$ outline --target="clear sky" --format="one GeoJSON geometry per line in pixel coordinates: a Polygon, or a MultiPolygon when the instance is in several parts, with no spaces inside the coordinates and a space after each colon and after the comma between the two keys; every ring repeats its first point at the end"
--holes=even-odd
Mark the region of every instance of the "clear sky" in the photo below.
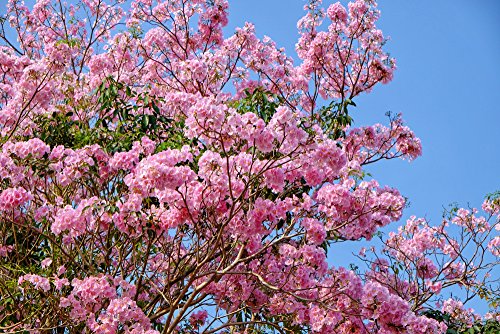
{"type": "MultiPolygon", "coordinates": [[[[358,106],[352,114],[358,126],[388,121],[384,115],[387,111],[402,112],[406,122],[422,140],[423,156],[411,163],[404,161],[389,161],[374,165],[369,170],[380,183],[398,188],[410,200],[411,205],[405,212],[404,218],[414,215],[425,217],[436,223],[440,222],[443,207],[453,202],[479,207],[486,194],[500,189],[500,0],[379,0],[379,8],[382,13],[378,25],[391,39],[385,47],[397,60],[398,67],[393,81],[387,85],[379,86],[371,93],[355,99],[358,106]]],[[[296,22],[303,14],[304,0],[230,0],[230,16],[227,33],[246,21],[254,23],[258,36],[268,35],[280,46],[284,46],[288,54],[296,58],[294,48],[297,38],[296,22]]],[[[335,2],[323,0],[325,5],[335,2]]]]}

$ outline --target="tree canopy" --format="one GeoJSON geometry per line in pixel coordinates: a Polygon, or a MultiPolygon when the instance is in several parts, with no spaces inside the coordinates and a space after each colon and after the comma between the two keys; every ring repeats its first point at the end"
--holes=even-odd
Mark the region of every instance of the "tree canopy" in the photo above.
{"type": "Polygon", "coordinates": [[[499,329],[499,285],[495,274],[500,254],[500,194],[487,195],[481,209],[453,207],[444,214],[442,222],[433,225],[415,216],[387,236],[380,236],[379,229],[399,220],[407,202],[397,189],[380,185],[364,167],[388,159],[414,160],[423,153],[420,141],[399,115],[388,114],[387,123],[354,128],[352,114],[355,97],[391,80],[396,64],[385,49],[386,39],[376,25],[380,14],[373,0],[357,0],[344,7],[339,2],[323,6],[320,0],[309,0],[298,23],[297,64],[269,38],[258,39],[250,22],[225,38],[222,29],[227,23],[228,0],[83,0],[67,4],[59,0],[39,0],[31,7],[18,0],[9,0],[0,28],[0,331],[10,333],[378,333],[497,333],[499,329]],[[365,244],[358,257],[367,267],[346,268],[326,260],[333,244],[361,241],[365,244]],[[488,301],[491,312],[479,316],[465,305],[476,297],[488,301]],[[449,295],[459,287],[465,296],[460,300],[449,295]],[[369,241],[381,237],[382,248],[369,241]]]}

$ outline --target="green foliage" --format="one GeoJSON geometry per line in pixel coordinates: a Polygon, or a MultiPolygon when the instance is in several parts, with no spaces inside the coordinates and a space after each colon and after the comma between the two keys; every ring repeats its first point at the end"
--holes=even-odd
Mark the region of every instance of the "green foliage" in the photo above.
{"type": "Polygon", "coordinates": [[[62,39],[56,42],[56,45],[66,44],[67,45],[70,47],[80,47],[81,43],[79,39],[71,38],[73,39],[62,39]]]}
{"type": "Polygon", "coordinates": [[[39,138],[52,147],[60,145],[64,145],[65,147],[78,148],[79,146],[76,141],[75,134],[81,133],[78,123],[72,120],[71,121],[72,112],[64,113],[53,112],[51,116],[41,115],[35,121],[39,128],[40,133],[39,138]]]}
{"type": "Polygon", "coordinates": [[[74,149],[81,148],[87,145],[98,144],[109,153],[123,152],[131,149],[133,142],[140,141],[142,137],[147,136],[158,144],[156,150],[160,151],[170,148],[180,148],[191,141],[184,137],[183,130],[184,124],[183,120],[175,120],[162,114],[160,110],[160,104],[162,100],[143,92],[138,93],[122,83],[108,77],[100,84],[95,93],[98,108],[96,116],[88,122],[84,122],[75,117],[73,112],[55,112],[49,116],[39,116],[35,121],[39,128],[39,138],[52,147],[59,145],[74,149]]]}
{"type": "Polygon", "coordinates": [[[282,99],[276,94],[266,91],[261,88],[256,88],[251,92],[247,89],[243,98],[229,103],[230,107],[234,108],[243,114],[243,113],[250,112],[254,113],[264,120],[267,124],[275,113],[278,107],[283,104],[282,99]]]}
{"type": "Polygon", "coordinates": [[[317,114],[320,120],[323,130],[330,138],[335,139],[346,137],[345,129],[353,123],[353,118],[349,115],[348,110],[348,105],[357,106],[352,100],[348,99],[341,102],[337,102],[333,101],[329,104],[320,108],[317,112],[317,114]]]}
{"type": "Polygon", "coordinates": [[[487,195],[485,198],[487,201],[494,205],[500,205],[500,190],[498,190],[492,193],[487,194],[487,195]]]}
{"type": "MultiPolygon", "coordinates": [[[[238,110],[242,113],[249,112],[253,112],[268,123],[280,105],[284,105],[285,101],[278,95],[265,90],[262,88],[257,88],[252,91],[245,89],[245,96],[239,100],[230,102],[229,106],[238,110]]],[[[327,105],[320,108],[315,113],[319,119],[319,123],[324,131],[330,138],[335,139],[346,137],[345,129],[353,124],[353,119],[348,112],[348,106],[357,106],[352,100],[346,99],[345,101],[339,102],[333,101],[327,105]]],[[[304,130],[308,130],[306,126],[304,130]]],[[[307,121],[302,124],[307,124],[307,121]]]]}

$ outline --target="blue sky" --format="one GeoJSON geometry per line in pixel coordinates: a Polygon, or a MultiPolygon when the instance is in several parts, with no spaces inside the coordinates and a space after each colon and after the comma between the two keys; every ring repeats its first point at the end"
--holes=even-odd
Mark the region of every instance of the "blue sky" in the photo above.
{"type": "MultiPolygon", "coordinates": [[[[376,88],[370,94],[358,97],[355,101],[358,106],[352,114],[357,125],[366,125],[388,121],[384,115],[387,111],[402,112],[406,122],[422,140],[423,156],[411,163],[393,160],[376,164],[368,169],[380,183],[398,188],[410,201],[410,207],[405,211],[404,218],[414,215],[425,217],[436,223],[440,222],[443,208],[454,202],[479,207],[486,194],[500,189],[500,39],[500,0],[439,0],[379,0],[379,8],[382,13],[378,25],[391,39],[385,48],[397,59],[398,67],[393,82],[376,88]]],[[[304,0],[230,0],[230,13],[228,33],[246,21],[254,23],[258,36],[268,35],[296,59],[294,48],[297,39],[296,22],[303,14],[304,0]]],[[[346,258],[345,254],[334,254],[330,257],[333,263],[346,258]]],[[[484,305],[473,305],[480,313],[485,311],[484,305]]],[[[335,2],[323,0],[325,5],[335,2]]],[[[343,245],[342,250],[350,249],[343,245]]]]}

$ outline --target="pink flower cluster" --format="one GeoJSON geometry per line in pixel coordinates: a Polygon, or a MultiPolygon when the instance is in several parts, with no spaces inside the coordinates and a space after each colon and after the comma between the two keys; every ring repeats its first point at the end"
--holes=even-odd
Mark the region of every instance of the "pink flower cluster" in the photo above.
{"type": "Polygon", "coordinates": [[[442,312],[451,316],[455,319],[464,323],[470,326],[477,320],[477,316],[474,313],[474,309],[466,309],[461,301],[451,298],[446,300],[441,303],[441,310],[442,312]]]}
{"type": "Polygon", "coordinates": [[[373,86],[379,82],[386,83],[392,79],[392,74],[395,68],[395,60],[391,58],[382,50],[382,46],[385,42],[382,32],[374,26],[379,16],[379,12],[363,0],[358,0],[349,4],[348,13],[342,5],[336,3],[329,6],[326,12],[319,8],[320,1],[315,1],[308,7],[309,11],[298,23],[301,36],[297,44],[297,54],[303,61],[300,67],[300,73],[308,78],[313,78],[319,85],[319,92],[324,99],[331,98],[352,98],[364,91],[370,91],[373,86]],[[330,22],[326,31],[318,31],[326,16],[330,22]]]}
{"type": "Polygon", "coordinates": [[[0,210],[4,211],[14,209],[19,209],[20,207],[33,199],[33,197],[31,193],[23,188],[19,187],[14,188],[8,188],[2,191],[0,195],[0,210]]]}
{"type": "Polygon", "coordinates": [[[158,334],[159,332],[150,329],[151,325],[149,320],[141,309],[137,306],[136,302],[127,297],[112,299],[104,312],[98,317],[97,322],[92,316],[88,321],[89,328],[96,334],[120,333],[119,329],[124,330],[124,333],[135,334],[143,333],[146,334],[158,334]]]}
{"type": "Polygon", "coordinates": [[[82,200],[76,209],[69,205],[67,205],[63,208],[57,211],[50,229],[55,235],[59,235],[64,231],[69,231],[68,237],[73,238],[77,237],[94,228],[95,220],[93,212],[93,207],[97,204],[98,200],[95,196],[90,198],[82,200]]]}
{"type": "Polygon", "coordinates": [[[378,227],[384,226],[400,218],[405,201],[398,191],[387,187],[381,188],[376,181],[363,182],[352,190],[351,187],[355,186],[353,179],[346,182],[337,184],[328,184],[322,187],[317,193],[316,199],[319,205],[318,210],[327,216],[326,228],[337,233],[342,237],[348,239],[371,238],[378,227]]]}
{"type": "Polygon", "coordinates": [[[37,275],[32,274],[28,274],[20,277],[19,276],[18,283],[20,285],[24,283],[22,282],[27,282],[31,283],[34,287],[36,289],[41,290],[47,293],[50,289],[50,284],[49,280],[45,277],[44,277],[37,275]]]}
{"type": "Polygon", "coordinates": [[[498,257],[500,257],[500,236],[497,236],[495,237],[489,241],[488,245],[488,249],[490,250],[492,254],[498,257]]]}
{"type": "Polygon", "coordinates": [[[390,128],[379,124],[370,127],[356,128],[350,130],[345,141],[345,149],[349,160],[354,161],[360,165],[372,163],[381,159],[390,159],[400,157],[411,160],[415,159],[422,154],[421,142],[409,128],[403,125],[401,115],[397,115],[397,117],[391,120],[390,128]]]}
{"type": "Polygon", "coordinates": [[[46,154],[50,153],[50,147],[38,138],[33,138],[25,142],[15,142],[17,143],[9,142],[5,143],[2,148],[4,152],[8,152],[9,153],[14,154],[21,159],[25,159],[31,154],[32,158],[39,159],[43,157],[46,154]]]}
{"type": "Polygon", "coordinates": [[[192,326],[196,328],[203,326],[208,317],[208,312],[205,310],[201,310],[203,311],[198,311],[193,313],[189,318],[189,321],[192,326]]]}
{"type": "Polygon", "coordinates": [[[388,289],[376,282],[367,282],[363,289],[363,296],[361,300],[364,307],[363,312],[369,317],[377,321],[371,324],[375,329],[385,333],[399,333],[404,331],[421,334],[428,333],[446,333],[446,325],[442,324],[435,320],[422,316],[416,316],[410,309],[409,303],[396,295],[390,293],[388,289]]]}
{"type": "Polygon", "coordinates": [[[65,308],[68,307],[71,309],[71,317],[75,320],[85,320],[101,309],[103,303],[107,300],[112,299],[117,297],[116,289],[109,281],[107,277],[103,275],[93,277],[89,277],[82,280],[74,278],[71,283],[72,289],[70,296],[61,298],[60,306],[65,308]]]}
{"type": "Polygon", "coordinates": [[[4,257],[8,256],[8,255],[14,248],[15,247],[11,245],[5,246],[6,245],[1,245],[0,248],[0,257],[4,257]]]}

